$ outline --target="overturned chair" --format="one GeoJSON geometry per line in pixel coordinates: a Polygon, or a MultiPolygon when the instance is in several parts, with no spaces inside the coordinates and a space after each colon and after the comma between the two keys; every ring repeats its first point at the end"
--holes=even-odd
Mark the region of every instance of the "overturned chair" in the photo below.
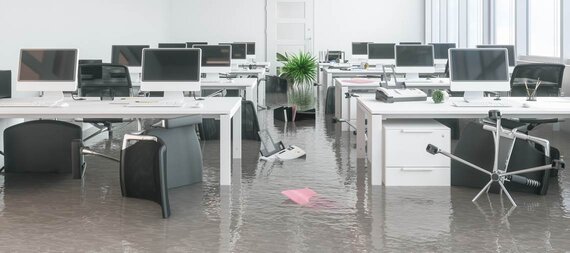
{"type": "MultiPolygon", "coordinates": [[[[519,190],[523,188],[528,188],[522,191],[529,191],[545,195],[548,188],[548,174],[550,170],[562,170],[565,166],[564,161],[550,159],[549,141],[520,132],[516,129],[504,129],[501,124],[501,112],[493,109],[489,114],[489,118],[493,122],[486,122],[481,126],[484,131],[492,133],[492,142],[494,148],[484,146],[486,153],[473,155],[477,159],[488,160],[488,156],[494,158],[487,163],[483,162],[486,166],[477,165],[472,159],[464,159],[441,149],[431,144],[427,146],[426,151],[434,155],[440,154],[452,158],[452,185],[458,185],[454,181],[453,164],[475,169],[479,173],[461,172],[459,180],[461,185],[476,187],[485,184],[481,190],[472,201],[475,202],[482,194],[491,190],[493,183],[498,184],[500,192],[504,192],[513,206],[517,206],[508,190],[519,190]],[[543,146],[544,154],[538,151],[534,146],[524,141],[543,146]],[[536,167],[526,168],[520,168],[529,164],[536,167]],[[506,143],[501,143],[500,139],[507,139],[506,143]],[[484,175],[488,176],[486,180],[484,175]]],[[[485,140],[486,136],[473,136],[474,140],[485,140]]],[[[473,147],[480,143],[468,143],[473,147]]],[[[458,148],[465,144],[460,141],[458,148]]],[[[471,156],[466,151],[464,155],[471,156]]],[[[478,131],[477,126],[472,129],[478,131]]]]}
{"type": "Polygon", "coordinates": [[[72,156],[76,161],[72,164],[82,164],[74,169],[75,178],[81,178],[85,170],[86,166],[82,155],[95,155],[116,161],[120,163],[121,190],[124,197],[139,198],[154,201],[161,205],[163,218],[169,218],[170,212],[168,193],[168,189],[188,185],[202,181],[202,158],[201,147],[194,127],[202,121],[202,117],[191,116],[172,119],[162,120],[151,129],[135,134],[129,134],[125,135],[121,152],[121,158],[119,159],[95,152],[83,146],[81,140],[75,140],[72,146],[72,156]]]}

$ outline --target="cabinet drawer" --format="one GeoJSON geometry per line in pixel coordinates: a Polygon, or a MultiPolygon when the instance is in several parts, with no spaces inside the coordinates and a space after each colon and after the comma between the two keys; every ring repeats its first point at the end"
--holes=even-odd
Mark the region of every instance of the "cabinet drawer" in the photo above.
{"type": "Polygon", "coordinates": [[[450,167],[387,167],[385,172],[384,185],[389,186],[450,186],[450,167]]]}
{"type": "Polygon", "coordinates": [[[428,129],[385,129],[384,133],[385,139],[384,147],[385,153],[385,166],[388,167],[448,167],[450,166],[450,159],[442,155],[432,155],[426,152],[426,148],[428,144],[432,144],[443,150],[450,150],[450,133],[449,129],[436,129],[432,130],[428,129]]]}

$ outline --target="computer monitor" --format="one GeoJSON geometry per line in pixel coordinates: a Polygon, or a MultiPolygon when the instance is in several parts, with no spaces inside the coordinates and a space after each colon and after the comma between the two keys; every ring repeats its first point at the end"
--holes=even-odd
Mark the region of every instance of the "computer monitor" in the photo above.
{"type": "Polygon", "coordinates": [[[112,56],[111,63],[116,64],[124,65],[130,67],[140,67],[142,60],[142,51],[146,48],[150,48],[150,45],[112,45],[112,56]]]}
{"type": "Polygon", "coordinates": [[[159,43],[158,46],[158,48],[186,48],[186,43],[159,43]]]}
{"type": "Polygon", "coordinates": [[[229,45],[194,45],[194,48],[198,48],[202,50],[201,66],[201,70],[203,77],[205,77],[203,81],[219,81],[219,73],[229,73],[231,70],[231,59],[232,47],[229,45]]]}
{"type": "Polygon", "coordinates": [[[478,49],[449,49],[449,64],[451,88],[452,91],[465,91],[464,97],[466,101],[483,98],[483,91],[510,91],[508,67],[508,56],[507,49],[491,48],[480,48],[478,49]]]}
{"type": "Polygon", "coordinates": [[[395,65],[395,43],[368,43],[368,63],[372,65],[395,65]]]}
{"type": "Polygon", "coordinates": [[[193,48],[194,45],[208,45],[208,43],[206,42],[186,42],[186,47],[189,48],[193,48]]]}
{"type": "Polygon", "coordinates": [[[250,60],[255,60],[256,58],[256,53],[255,42],[246,42],[247,51],[246,56],[247,59],[250,60]]]}
{"type": "Polygon", "coordinates": [[[352,59],[355,59],[359,60],[363,59],[367,59],[368,55],[368,44],[371,42],[352,42],[352,59]]]}
{"type": "Polygon", "coordinates": [[[430,43],[430,45],[433,45],[434,49],[434,56],[435,64],[438,65],[443,65],[447,64],[448,58],[448,53],[449,49],[453,48],[457,48],[455,43],[430,43]]]}
{"type": "Polygon", "coordinates": [[[395,50],[396,68],[397,68],[396,72],[406,74],[406,79],[415,79],[419,78],[419,73],[435,73],[433,47],[432,45],[396,45],[395,50]]]}
{"type": "Polygon", "coordinates": [[[232,65],[246,64],[247,43],[221,43],[218,45],[231,45],[231,51],[232,57],[231,55],[232,65]]]}
{"type": "Polygon", "coordinates": [[[401,42],[398,44],[403,45],[422,45],[422,43],[420,42],[401,42]]]}
{"type": "Polygon", "coordinates": [[[183,49],[144,49],[142,61],[142,74],[141,91],[165,91],[165,97],[176,98],[183,98],[183,91],[200,91],[201,48],[187,48],[183,49]]]}
{"type": "Polygon", "coordinates": [[[326,56],[326,62],[343,62],[344,60],[344,52],[342,51],[338,51],[338,50],[336,51],[327,51],[326,56]]]}
{"type": "Polygon", "coordinates": [[[508,53],[508,61],[509,67],[515,68],[513,67],[516,66],[516,61],[517,57],[515,47],[514,45],[477,45],[477,48],[502,48],[507,49],[508,53]]]}
{"type": "Polygon", "coordinates": [[[21,49],[20,54],[17,83],[16,89],[19,91],[45,91],[44,96],[63,98],[63,91],[75,91],[77,88],[78,62],[78,49],[21,49]]]}

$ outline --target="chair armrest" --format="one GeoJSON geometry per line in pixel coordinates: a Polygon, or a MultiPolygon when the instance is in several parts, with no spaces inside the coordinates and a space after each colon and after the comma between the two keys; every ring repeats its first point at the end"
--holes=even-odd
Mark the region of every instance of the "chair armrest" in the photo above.
{"type": "Polygon", "coordinates": [[[556,123],[560,122],[562,121],[556,118],[548,119],[539,119],[525,118],[521,118],[517,121],[521,123],[532,124],[539,124],[556,123]]]}

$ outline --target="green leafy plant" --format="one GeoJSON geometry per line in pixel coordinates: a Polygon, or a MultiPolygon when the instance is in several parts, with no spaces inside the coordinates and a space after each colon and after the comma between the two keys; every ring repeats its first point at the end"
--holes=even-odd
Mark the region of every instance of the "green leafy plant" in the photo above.
{"type": "Polygon", "coordinates": [[[445,98],[445,96],[444,92],[440,90],[435,90],[437,91],[433,91],[432,95],[432,99],[434,102],[435,103],[440,103],[444,102],[445,98]]]}
{"type": "Polygon", "coordinates": [[[280,70],[280,76],[287,79],[295,85],[300,85],[311,84],[316,80],[317,70],[317,59],[307,52],[300,52],[300,53],[291,55],[285,54],[277,54],[277,61],[283,62],[284,66],[280,70]]]}

